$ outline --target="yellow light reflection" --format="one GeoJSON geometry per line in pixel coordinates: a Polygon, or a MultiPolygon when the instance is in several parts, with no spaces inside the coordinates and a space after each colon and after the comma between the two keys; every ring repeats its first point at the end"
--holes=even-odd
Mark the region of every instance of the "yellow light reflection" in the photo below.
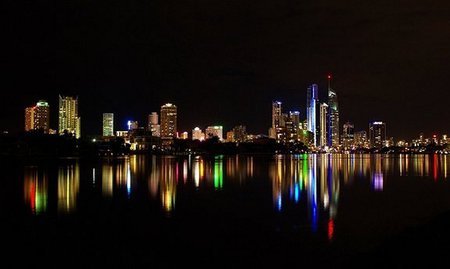
{"type": "Polygon", "coordinates": [[[113,168],[112,164],[108,163],[104,163],[102,166],[102,195],[106,197],[112,197],[113,195],[113,168]]]}
{"type": "Polygon", "coordinates": [[[74,165],[63,166],[59,167],[58,172],[58,211],[65,213],[71,213],[76,209],[76,205],[78,196],[80,180],[79,168],[79,164],[75,163],[74,165]]]}

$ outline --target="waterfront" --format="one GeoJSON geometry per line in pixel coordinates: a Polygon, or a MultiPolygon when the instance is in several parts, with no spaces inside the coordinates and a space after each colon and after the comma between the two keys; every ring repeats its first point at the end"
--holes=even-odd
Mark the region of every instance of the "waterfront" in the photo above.
{"type": "MultiPolygon", "coordinates": [[[[443,242],[425,238],[429,230],[411,238],[407,237],[428,227],[434,228],[436,219],[450,210],[450,156],[426,154],[406,155],[386,155],[304,154],[300,155],[281,155],[185,156],[181,157],[136,155],[127,157],[95,160],[77,159],[60,159],[55,162],[17,162],[4,160],[1,192],[2,238],[7,250],[5,258],[18,253],[28,258],[21,259],[7,258],[5,262],[57,265],[67,263],[91,267],[96,265],[105,266],[162,265],[180,262],[195,265],[270,265],[306,264],[313,265],[343,265],[379,255],[387,257],[392,254],[388,248],[402,241],[416,243],[406,247],[430,256],[429,250],[443,242]]],[[[448,235],[446,230],[436,230],[443,241],[448,235]]],[[[397,254],[399,264],[403,257],[397,254]]]]}

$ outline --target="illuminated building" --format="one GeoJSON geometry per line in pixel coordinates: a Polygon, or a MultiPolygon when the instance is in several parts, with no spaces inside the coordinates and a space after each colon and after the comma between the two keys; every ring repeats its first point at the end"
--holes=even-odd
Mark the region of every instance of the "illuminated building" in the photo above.
{"type": "Polygon", "coordinates": [[[25,110],[25,131],[29,131],[34,130],[34,107],[27,107],[25,110]]]}
{"type": "Polygon", "coordinates": [[[25,131],[36,130],[40,130],[44,132],[44,133],[48,133],[49,131],[49,115],[50,115],[48,102],[44,101],[45,100],[41,100],[37,102],[36,106],[32,107],[27,107],[25,110],[25,131]]]}
{"type": "Polygon", "coordinates": [[[352,123],[348,122],[346,122],[343,126],[343,130],[342,139],[343,147],[347,149],[351,147],[353,145],[354,137],[354,126],[352,123]]]}
{"type": "Polygon", "coordinates": [[[139,126],[138,121],[134,121],[130,120],[127,122],[127,126],[129,131],[136,130],[140,127],[139,126]]]}
{"type": "Polygon", "coordinates": [[[158,123],[158,116],[157,112],[152,112],[148,117],[148,130],[150,130],[152,134],[152,136],[159,137],[160,137],[160,126],[158,123]]]}
{"type": "Polygon", "coordinates": [[[39,130],[43,130],[44,133],[48,133],[49,129],[49,115],[50,115],[48,102],[47,102],[43,100],[39,100],[41,101],[38,101],[34,109],[34,129],[39,130]]]}
{"type": "Polygon", "coordinates": [[[369,136],[370,146],[373,147],[380,148],[384,146],[384,142],[386,139],[386,124],[380,121],[376,121],[374,122],[369,123],[369,136]]]}
{"type": "Polygon", "coordinates": [[[223,139],[223,126],[208,126],[206,129],[205,134],[205,138],[208,139],[215,137],[218,137],[221,142],[223,139]]]}
{"type": "Polygon", "coordinates": [[[286,140],[292,142],[294,142],[298,140],[298,136],[300,128],[300,112],[298,111],[289,111],[289,115],[285,118],[284,122],[286,133],[286,140]]]}
{"type": "Polygon", "coordinates": [[[160,134],[162,139],[171,140],[175,138],[176,138],[177,130],[177,107],[170,103],[164,104],[166,105],[161,106],[161,127],[160,134]]]}
{"type": "Polygon", "coordinates": [[[66,132],[69,134],[75,135],[76,138],[80,138],[81,134],[81,120],[78,114],[78,97],[64,96],[59,95],[59,123],[58,128],[60,136],[66,132]]]}
{"type": "MultiPolygon", "coordinates": [[[[233,141],[231,142],[244,142],[248,139],[247,138],[246,126],[242,125],[239,125],[234,127],[232,133],[233,131],[233,141]]],[[[227,137],[228,139],[228,136],[227,137]]]]}
{"type": "Polygon", "coordinates": [[[307,102],[306,106],[307,120],[307,130],[313,134],[312,141],[311,145],[317,146],[318,142],[317,140],[318,130],[316,122],[317,124],[318,105],[319,101],[318,96],[318,88],[317,84],[311,84],[307,89],[307,102]]]}
{"type": "Polygon", "coordinates": [[[329,128],[328,132],[329,140],[328,142],[329,146],[336,148],[339,147],[340,140],[339,129],[339,113],[338,100],[336,92],[331,88],[331,75],[329,75],[328,78],[328,91],[329,121],[329,128]]]}
{"type": "Polygon", "coordinates": [[[234,132],[232,131],[228,131],[226,134],[226,138],[227,136],[226,141],[229,142],[235,142],[234,137],[234,132]]]}
{"type": "Polygon", "coordinates": [[[203,141],[205,139],[205,135],[199,127],[195,127],[192,131],[192,140],[196,140],[203,141]]]}
{"type": "Polygon", "coordinates": [[[282,110],[282,103],[278,101],[274,101],[273,103],[272,101],[272,126],[269,131],[269,137],[272,138],[276,139],[278,141],[282,140],[284,123],[283,119],[282,110]]]}
{"type": "Polygon", "coordinates": [[[112,113],[103,113],[103,136],[114,136],[114,126],[113,128],[114,120],[114,114],[112,113]]]}
{"type": "Polygon", "coordinates": [[[188,139],[188,131],[187,133],[186,131],[181,134],[181,139],[185,139],[184,140],[188,139]]]}
{"type": "Polygon", "coordinates": [[[368,140],[367,137],[367,132],[365,131],[354,132],[354,145],[355,147],[364,148],[368,148],[369,146],[368,140]]]}
{"type": "Polygon", "coordinates": [[[320,106],[320,134],[319,145],[323,148],[324,148],[328,145],[327,132],[328,127],[327,123],[328,113],[328,105],[325,103],[321,103],[320,106]]]}

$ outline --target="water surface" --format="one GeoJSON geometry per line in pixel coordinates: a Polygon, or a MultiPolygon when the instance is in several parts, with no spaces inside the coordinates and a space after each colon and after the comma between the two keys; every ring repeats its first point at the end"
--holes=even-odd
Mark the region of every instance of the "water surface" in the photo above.
{"type": "MultiPolygon", "coordinates": [[[[304,265],[340,265],[373,258],[380,254],[388,258],[395,250],[385,251],[400,242],[415,242],[415,249],[426,249],[429,235],[421,231],[422,227],[438,228],[434,220],[450,210],[450,157],[443,155],[283,155],[191,156],[185,157],[140,155],[120,158],[92,160],[76,159],[64,159],[49,161],[3,161],[3,173],[0,192],[3,242],[8,250],[5,257],[19,253],[20,260],[6,258],[5,262],[58,265],[64,263],[86,266],[161,266],[178,262],[195,265],[304,265]]],[[[404,256],[396,254],[400,265],[404,256]]]]}

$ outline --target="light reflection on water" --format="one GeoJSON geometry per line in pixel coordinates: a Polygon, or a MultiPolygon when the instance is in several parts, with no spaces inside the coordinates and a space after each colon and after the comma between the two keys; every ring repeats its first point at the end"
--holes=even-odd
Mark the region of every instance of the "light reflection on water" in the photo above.
{"type": "Polygon", "coordinates": [[[199,156],[178,157],[170,156],[132,156],[124,158],[102,160],[97,164],[81,164],[78,159],[66,164],[57,166],[56,181],[51,177],[51,168],[28,166],[24,167],[24,202],[33,214],[48,213],[51,192],[56,191],[56,208],[59,213],[71,213],[77,210],[79,196],[90,190],[95,194],[98,186],[98,194],[105,200],[126,198],[132,200],[135,192],[144,190],[151,201],[157,201],[164,212],[169,213],[176,211],[177,197],[181,192],[197,191],[210,192],[212,198],[215,192],[228,191],[227,186],[238,187],[255,180],[270,181],[272,195],[273,211],[282,214],[288,207],[303,205],[308,209],[304,213],[313,232],[317,231],[319,223],[325,223],[329,240],[333,238],[335,230],[335,220],[338,216],[339,197],[343,186],[350,186],[357,180],[366,180],[373,192],[383,192],[392,177],[404,177],[429,178],[437,182],[448,179],[448,156],[438,155],[384,155],[305,154],[301,155],[252,156],[248,155],[203,157],[199,156]],[[88,177],[92,188],[81,188],[88,177]],[[55,182],[56,188],[48,187],[55,182]],[[86,169],[90,174],[83,174],[86,169]],[[180,188],[184,186],[193,188],[180,188]]]}

